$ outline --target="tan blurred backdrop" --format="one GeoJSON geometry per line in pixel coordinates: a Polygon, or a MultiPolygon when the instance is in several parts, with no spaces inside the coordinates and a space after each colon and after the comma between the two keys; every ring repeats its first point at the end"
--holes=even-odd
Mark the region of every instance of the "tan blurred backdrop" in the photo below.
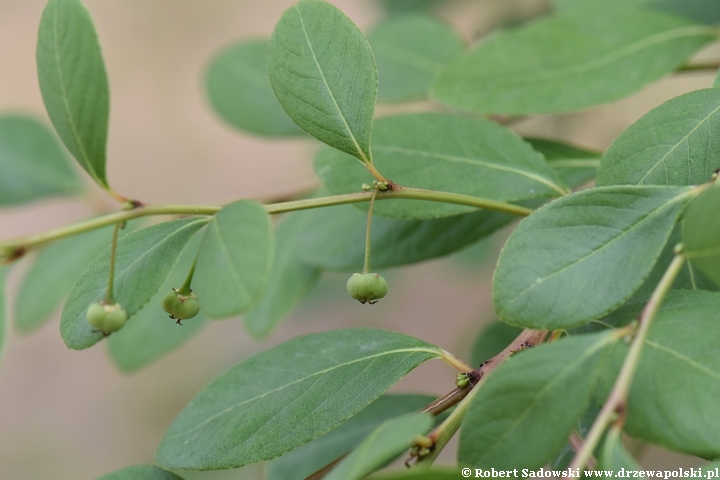
{"type": "MultiPolygon", "coordinates": [[[[150,462],[165,429],[190,398],[215,375],[248,355],[305,332],[355,325],[366,325],[408,333],[466,357],[472,339],[492,315],[488,278],[494,262],[477,263],[475,269],[460,269],[452,261],[438,260],[391,273],[391,294],[374,308],[370,319],[366,308],[344,297],[345,275],[332,275],[321,284],[329,293],[316,293],[265,342],[250,340],[238,320],[215,322],[179,350],[135,375],[123,375],[113,366],[103,344],[82,352],[67,351],[59,335],[57,317],[40,331],[23,336],[11,331],[0,372],[0,480],[89,479],[131,464],[150,462]]],[[[188,203],[219,204],[242,198],[266,198],[316,185],[310,162],[316,144],[304,139],[268,141],[237,132],[220,122],[207,107],[202,88],[202,72],[212,54],[231,41],[254,36],[269,36],[278,17],[294,0],[134,0],[116,1],[86,0],[100,37],[110,81],[111,103],[108,162],[109,178],[117,192],[152,203],[188,203]]],[[[581,113],[529,120],[519,125],[519,131],[567,140],[603,150],[621,131],[655,105],[685,92],[710,86],[714,75],[695,73],[670,77],[619,103],[581,113]]],[[[0,111],[26,111],[47,121],[36,78],[35,41],[44,0],[0,0],[0,111]]],[[[495,25],[513,22],[548,7],[543,0],[456,1],[441,11],[470,41],[495,25]]],[[[0,211],[0,239],[36,232],[87,217],[93,210],[78,200],[54,200],[0,211]]],[[[453,373],[442,364],[430,362],[396,385],[393,391],[415,391],[439,394],[453,387],[453,373]]],[[[332,0],[365,31],[383,14],[372,0],[332,0]]],[[[675,467],[695,464],[695,460],[655,450],[642,458],[647,465],[675,467]]],[[[236,472],[187,475],[199,479],[260,478],[259,467],[236,472]]],[[[92,204],[112,206],[99,190],[93,189],[92,204]]],[[[10,290],[14,291],[23,268],[20,264],[10,277],[10,290]]],[[[443,458],[452,462],[451,450],[443,458]]],[[[704,55],[720,55],[716,50],[704,55]]]]}

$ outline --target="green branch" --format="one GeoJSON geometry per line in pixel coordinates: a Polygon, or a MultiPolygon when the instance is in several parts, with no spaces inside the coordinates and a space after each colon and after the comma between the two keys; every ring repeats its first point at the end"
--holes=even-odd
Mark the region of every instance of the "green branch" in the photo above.
{"type": "MultiPolygon", "coordinates": [[[[40,247],[57,240],[107,226],[146,216],[167,215],[213,215],[221,210],[222,206],[154,205],[147,205],[106,215],[42,233],[0,242],[0,257],[13,261],[31,249],[40,247]]],[[[411,199],[463,205],[521,216],[526,216],[532,213],[531,209],[507,203],[467,195],[403,187],[396,190],[381,192],[377,195],[377,200],[400,199],[411,199]]],[[[269,215],[329,206],[366,202],[371,200],[373,192],[359,192],[340,195],[267,204],[265,208],[269,215]]]]}

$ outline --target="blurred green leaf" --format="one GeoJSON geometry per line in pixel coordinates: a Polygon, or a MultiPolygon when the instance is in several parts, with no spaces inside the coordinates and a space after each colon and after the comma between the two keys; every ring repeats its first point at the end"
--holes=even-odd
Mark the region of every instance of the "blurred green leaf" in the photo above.
{"type": "Polygon", "coordinates": [[[534,149],[542,154],[550,165],[567,185],[573,188],[581,186],[595,178],[602,154],[601,152],[594,151],[581,148],[554,140],[541,139],[537,138],[524,138],[534,149]]]}
{"type": "Polygon", "coordinates": [[[368,477],[372,480],[457,480],[459,468],[448,468],[436,467],[429,470],[419,469],[406,470],[385,473],[368,477]]]}
{"type": "MultiPolygon", "coordinates": [[[[125,310],[129,318],[139,311],[154,295],[165,281],[186,244],[195,233],[209,221],[205,218],[192,218],[165,222],[137,230],[122,237],[118,240],[115,268],[114,298],[125,310]]],[[[106,295],[109,272],[110,245],[86,269],[72,288],[64,307],[60,321],[60,333],[67,346],[72,349],[77,350],[90,347],[103,338],[103,334],[93,329],[86,320],[86,311],[89,305],[102,300],[106,295]]]]}
{"type": "Polygon", "coordinates": [[[448,0],[379,0],[379,3],[390,13],[404,13],[427,8],[439,4],[445,3],[448,0]]]}
{"type": "Polygon", "coordinates": [[[267,62],[268,41],[259,39],[239,42],[225,48],[214,57],[207,69],[205,78],[207,93],[212,106],[222,119],[238,129],[259,135],[270,136],[283,136],[296,135],[303,132],[290,119],[280,105],[272,89],[268,75],[267,62]]]}
{"type": "Polygon", "coordinates": [[[442,69],[465,50],[464,42],[450,25],[431,15],[420,13],[389,17],[380,22],[368,35],[367,39],[372,49],[377,65],[379,79],[378,96],[379,101],[400,101],[427,96],[433,82],[442,69]]]}
{"type": "Polygon", "coordinates": [[[622,443],[622,430],[617,428],[611,428],[608,432],[603,443],[598,468],[600,470],[611,471],[616,473],[621,470],[625,472],[630,472],[642,470],[640,466],[628,451],[624,447],[622,443]]]}
{"type": "Polygon", "coordinates": [[[683,238],[686,256],[690,259],[691,263],[716,283],[720,288],[720,224],[717,220],[720,209],[720,187],[715,185],[697,196],[690,204],[687,210],[683,225],[683,238]]]}
{"type": "Polygon", "coordinates": [[[470,405],[461,429],[458,456],[459,463],[486,469],[540,468],[547,463],[567,439],[588,404],[602,355],[614,340],[609,332],[576,336],[533,348],[509,359],[486,379],[470,405]]]}
{"type": "Polygon", "coordinates": [[[322,271],[316,267],[302,262],[300,256],[302,249],[298,243],[298,237],[303,230],[307,228],[310,217],[300,212],[296,212],[280,223],[276,230],[277,252],[268,283],[258,304],[244,316],[244,323],[248,331],[256,338],[262,338],[268,335],[298,302],[302,301],[313,287],[317,284],[322,271]]]}
{"type": "Polygon", "coordinates": [[[613,8],[622,7],[630,4],[669,13],[683,17],[699,23],[710,24],[717,23],[720,19],[720,4],[715,0],[553,0],[553,3],[556,8],[562,8],[580,6],[589,3],[603,4],[607,8],[613,8]]]}
{"type": "Polygon", "coordinates": [[[40,24],[37,47],[37,65],[40,88],[49,117],[63,142],[82,167],[101,185],[108,188],[106,173],[106,144],[109,110],[109,94],[108,81],[96,32],[89,13],[79,0],[49,0],[43,12],[40,24]]]}
{"type": "MultiPolygon", "coordinates": [[[[513,132],[487,120],[456,115],[433,113],[422,113],[388,117],[377,120],[374,127],[373,150],[375,165],[385,177],[402,186],[436,190],[469,195],[507,202],[543,197],[554,197],[565,194],[567,190],[557,175],[538,153],[513,132]]],[[[373,178],[361,165],[347,161],[347,156],[331,149],[321,149],[315,160],[315,171],[331,193],[339,194],[358,191],[362,183],[369,183],[373,178]]],[[[384,200],[376,203],[373,211],[375,215],[409,219],[425,219],[455,215],[476,210],[466,206],[415,200],[384,200]]],[[[357,204],[358,208],[367,210],[368,205],[357,204]]]]}
{"type": "Polygon", "coordinates": [[[374,431],[353,451],[326,475],[326,480],[359,480],[378,469],[382,467],[402,453],[410,448],[412,441],[416,436],[425,434],[433,424],[431,415],[426,413],[406,415],[389,420],[382,424],[374,431]]]}
{"type": "Polygon", "coordinates": [[[146,305],[140,309],[122,329],[109,337],[107,344],[111,358],[122,371],[130,373],[141,369],[174,350],[198,333],[206,324],[202,307],[197,316],[186,320],[180,325],[175,323],[162,308],[162,299],[173,288],[179,288],[183,283],[195,259],[201,238],[196,234],[188,243],[164,284],[146,305]]]}
{"type": "Polygon", "coordinates": [[[720,69],[717,73],[712,86],[715,87],[720,87],[720,69]]]}
{"type": "Polygon", "coordinates": [[[694,52],[717,37],[715,29],[697,25],[678,17],[655,11],[618,5],[608,9],[604,1],[562,10],[518,28],[493,35],[470,52],[451,64],[439,77],[432,92],[436,99],[453,107],[485,113],[516,114],[533,114],[572,111],[616,100],[635,92],[681,65],[694,52]]]}
{"type": "Polygon", "coordinates": [[[72,287],[87,267],[111,244],[113,227],[107,227],[60,240],[42,249],[34,260],[29,270],[21,282],[14,307],[14,319],[16,328],[22,332],[29,332],[43,325],[59,307],[70,292],[72,287]]]}
{"type": "Polygon", "coordinates": [[[41,123],[32,118],[19,115],[5,115],[0,117],[0,178],[0,205],[11,205],[52,196],[77,194],[83,190],[82,183],[68,162],[67,156],[52,133],[41,123]]]}
{"type": "Polygon", "coordinates": [[[378,79],[373,54],[362,32],[337,8],[323,1],[315,0],[302,0],[284,12],[271,37],[268,52],[268,69],[272,86],[279,101],[292,120],[308,133],[323,142],[353,156],[366,163],[371,162],[370,142],[378,79]]]}
{"type": "Polygon", "coordinates": [[[308,443],[270,462],[267,467],[266,476],[267,480],[303,480],[307,477],[353,449],[385,421],[397,417],[419,411],[436,398],[431,396],[407,394],[399,395],[383,395],[338,427],[308,443]]]}
{"type": "Polygon", "coordinates": [[[198,255],[193,285],[193,289],[198,296],[205,314],[210,318],[220,318],[242,313],[253,307],[261,298],[270,278],[275,254],[275,240],[270,217],[261,204],[251,201],[243,200],[227,205],[213,217],[204,236],[198,255]]]}
{"type": "Polygon", "coordinates": [[[605,152],[598,171],[597,185],[629,184],[692,185],[708,182],[714,171],[720,168],[720,141],[715,133],[720,127],[720,89],[711,88],[692,92],[675,98],[652,110],[622,133],[605,152]]]}
{"type": "Polygon", "coordinates": [[[472,366],[477,367],[483,362],[493,357],[498,354],[508,346],[523,330],[523,329],[497,321],[493,321],[482,330],[473,343],[470,355],[470,362],[472,366]]]}
{"type": "Polygon", "coordinates": [[[136,465],[123,468],[120,470],[101,476],[98,480],[182,480],[182,478],[173,473],[153,465],[136,465]]]}
{"type": "Polygon", "coordinates": [[[395,333],[368,329],[344,329],[297,337],[287,342],[246,359],[204,387],[174,421],[166,433],[156,454],[156,462],[169,468],[200,470],[226,469],[275,458],[328,432],[364,408],[404,375],[418,365],[441,354],[441,349],[411,337],[395,333]]]}
{"type": "Polygon", "coordinates": [[[497,314],[502,321],[527,328],[542,329],[563,329],[601,318],[624,303],[640,286],[662,251],[679,215],[689,199],[691,190],[687,187],[619,186],[584,190],[561,198],[541,208],[522,221],[507,242],[500,256],[493,281],[493,298],[497,314]]]}

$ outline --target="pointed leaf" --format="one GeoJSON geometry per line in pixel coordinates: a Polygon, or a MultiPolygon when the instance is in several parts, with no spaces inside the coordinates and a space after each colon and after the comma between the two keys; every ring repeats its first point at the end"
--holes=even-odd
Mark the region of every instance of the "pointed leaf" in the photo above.
{"type": "Polygon", "coordinates": [[[308,443],[270,462],[266,471],[267,480],[302,480],[352,450],[385,421],[397,417],[419,411],[436,398],[431,396],[406,394],[402,395],[385,395],[380,397],[357,414],[338,427],[308,443]]]}
{"type": "MultiPolygon", "coordinates": [[[[166,222],[141,229],[126,235],[119,239],[117,247],[114,289],[115,299],[125,310],[129,318],[141,309],[153,296],[164,282],[186,244],[195,233],[209,221],[204,218],[193,218],[166,222]]],[[[103,334],[93,329],[86,320],[86,311],[90,305],[103,299],[106,293],[109,271],[110,246],[85,269],[73,287],[64,306],[60,321],[60,333],[67,346],[72,349],[78,350],[90,347],[103,338],[103,334]]]]}
{"type": "Polygon", "coordinates": [[[521,27],[494,35],[449,66],[440,76],[433,89],[434,98],[453,107],[487,113],[518,114],[533,114],[572,111],[616,100],[639,90],[644,86],[676,68],[702,46],[715,39],[716,35],[711,28],[697,25],[679,17],[631,6],[608,8],[604,1],[562,10],[521,27]]]}
{"type": "MultiPolygon", "coordinates": [[[[400,185],[471,195],[506,202],[542,197],[555,197],[567,193],[566,187],[542,157],[511,131],[487,120],[456,115],[432,113],[421,113],[382,118],[376,122],[373,143],[374,164],[385,177],[400,185]]],[[[330,191],[335,194],[357,192],[361,184],[372,181],[370,174],[361,166],[347,160],[346,155],[330,149],[322,149],[316,158],[315,167],[317,174],[330,191]]],[[[415,200],[383,200],[375,204],[374,213],[383,216],[410,219],[424,219],[454,215],[473,211],[473,207],[415,200]]],[[[369,206],[357,204],[366,211],[369,206]]]]}
{"type": "Polygon", "coordinates": [[[428,413],[422,414],[407,415],[386,421],[373,432],[354,450],[334,468],[324,477],[328,480],[359,480],[382,467],[402,453],[410,448],[413,438],[426,433],[432,425],[432,418],[428,413]]]}
{"type": "Polygon", "coordinates": [[[694,185],[707,182],[720,166],[720,141],[715,134],[720,127],[720,89],[711,88],[692,92],[675,98],[649,112],[620,135],[605,152],[598,171],[598,185],[630,184],[639,185],[647,184],[666,185],[694,185]]]}
{"type": "Polygon", "coordinates": [[[107,227],[57,241],[42,249],[37,256],[21,283],[14,306],[14,315],[15,327],[22,332],[29,332],[43,325],[62,304],[63,300],[67,298],[73,286],[91,262],[111,244],[113,227],[107,227]]]}
{"type": "Polygon", "coordinates": [[[249,358],[229,370],[201,390],[169,428],[156,454],[156,463],[170,468],[200,470],[228,469],[274,458],[328,432],[365,407],[408,372],[423,362],[440,355],[440,348],[401,334],[368,329],[346,329],[301,336],[249,358]]]}
{"type": "Polygon", "coordinates": [[[590,397],[602,355],[614,340],[609,331],[597,334],[576,336],[533,348],[514,357],[499,367],[484,383],[470,405],[461,429],[458,456],[459,463],[486,469],[507,469],[520,468],[537,469],[545,465],[565,442],[585,409],[590,397]]]}
{"type": "Polygon", "coordinates": [[[66,155],[52,133],[41,123],[32,118],[18,115],[0,116],[0,172],[0,205],[11,205],[52,196],[76,194],[83,190],[82,184],[76,174],[70,166],[66,155]]]}
{"type": "Polygon", "coordinates": [[[105,475],[99,478],[98,480],[182,480],[182,478],[173,473],[153,465],[136,465],[123,468],[122,469],[105,475]]]}
{"type": "Polygon", "coordinates": [[[436,17],[428,14],[416,13],[406,15],[389,17],[376,26],[368,35],[367,39],[372,49],[377,65],[379,80],[378,99],[382,101],[399,101],[423,97],[427,95],[434,80],[446,65],[461,55],[465,48],[463,41],[451,27],[436,17]]]}
{"type": "Polygon", "coordinates": [[[621,305],[638,289],[658,258],[682,210],[693,193],[688,187],[627,187],[599,188],[581,191],[557,200],[536,211],[520,223],[506,244],[501,254],[493,282],[493,299],[499,318],[510,324],[537,329],[567,328],[600,318],[621,305]]]}
{"type": "Polygon", "coordinates": [[[251,201],[243,200],[225,206],[210,222],[200,247],[194,279],[193,288],[200,299],[205,314],[211,318],[221,318],[241,313],[251,308],[259,301],[269,280],[273,265],[275,250],[275,241],[270,218],[262,205],[251,201]]]}
{"type": "Polygon", "coordinates": [[[300,212],[295,212],[276,228],[277,248],[277,253],[267,286],[258,304],[244,316],[244,323],[249,332],[256,338],[262,338],[268,335],[291,309],[307,295],[320,278],[321,272],[317,267],[303,263],[300,258],[301,249],[298,244],[298,235],[306,228],[310,217],[300,212]]]}
{"type": "MultiPolygon", "coordinates": [[[[707,458],[716,458],[720,453],[720,403],[716,402],[720,394],[720,357],[717,350],[717,340],[720,336],[720,292],[678,290],[669,293],[654,320],[643,348],[628,399],[626,430],[629,434],[644,441],[673,450],[707,458]]],[[[606,374],[602,398],[606,398],[629,347],[619,343],[613,351],[613,368],[606,374]]]]}
{"type": "Polygon", "coordinates": [[[549,165],[555,170],[560,178],[570,187],[575,188],[583,185],[595,178],[602,153],[581,148],[571,145],[553,140],[534,138],[525,138],[525,141],[529,143],[533,148],[544,156],[549,165]]]}
{"type": "Polygon", "coordinates": [[[234,44],[224,49],[213,58],[206,72],[206,89],[211,105],[221,118],[238,129],[259,135],[270,136],[285,136],[303,133],[290,119],[279,104],[272,89],[268,75],[267,60],[268,40],[249,40],[234,44]]]}
{"type": "Polygon", "coordinates": [[[302,0],[285,12],[276,26],[269,44],[268,55],[268,69],[272,86],[279,101],[291,119],[312,136],[367,163],[371,163],[370,141],[377,88],[377,72],[372,52],[362,32],[337,8],[323,1],[315,0],[302,0]]]}
{"type": "Polygon", "coordinates": [[[720,287],[720,225],[717,221],[717,216],[720,211],[720,188],[716,185],[696,197],[688,207],[683,226],[683,236],[686,254],[693,264],[720,287]]]}
{"type": "Polygon", "coordinates": [[[164,284],[147,304],[139,310],[123,328],[109,337],[107,344],[111,358],[122,371],[130,373],[141,369],[174,350],[198,333],[206,324],[201,302],[201,310],[195,317],[185,320],[179,326],[162,308],[162,299],[173,288],[179,288],[184,282],[196,256],[201,238],[197,234],[188,243],[164,284]]]}
{"type": "Polygon", "coordinates": [[[37,45],[37,59],[38,77],[42,95],[49,117],[63,142],[82,167],[101,185],[107,188],[106,169],[106,144],[109,110],[109,94],[108,81],[96,32],[90,15],[79,0],[49,0],[42,14],[37,45]]]}

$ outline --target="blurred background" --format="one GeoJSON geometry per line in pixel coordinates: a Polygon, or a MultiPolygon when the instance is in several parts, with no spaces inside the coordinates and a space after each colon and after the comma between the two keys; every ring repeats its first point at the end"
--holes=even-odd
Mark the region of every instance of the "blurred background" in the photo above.
{"type": "MultiPolygon", "coordinates": [[[[493,318],[489,279],[505,232],[454,256],[386,272],[391,294],[371,310],[349,299],[345,292],[346,275],[326,275],[310,297],[263,343],[250,338],[238,320],[215,321],[177,351],[135,374],[125,375],[113,365],[103,344],[81,352],[67,350],[58,333],[59,311],[54,320],[35,333],[24,335],[11,331],[0,371],[0,479],[90,479],[127,465],[151,462],[155,449],[170,422],[204,384],[245,357],[300,334],[334,328],[364,325],[406,333],[440,346],[467,359],[474,336],[493,318]]],[[[276,21],[293,0],[127,0],[120,2],[85,0],[98,31],[110,82],[111,104],[107,174],[116,191],[148,203],[222,204],[241,198],[272,198],[318,186],[312,170],[312,157],[318,143],[310,139],[268,140],[242,133],[225,124],[210,109],[203,90],[203,72],[212,56],[228,44],[243,38],[268,37],[276,21]]],[[[578,113],[534,118],[515,125],[520,133],[563,140],[603,151],[619,133],[656,105],[683,93],[712,85],[713,73],[693,72],[671,76],[620,102],[578,113]]],[[[29,112],[49,125],[36,80],[35,43],[44,0],[0,0],[0,112],[29,112]]],[[[456,0],[432,8],[451,23],[470,44],[496,27],[516,24],[549,10],[549,0],[456,0]]],[[[68,224],[115,205],[98,189],[92,186],[87,199],[42,201],[0,211],[0,239],[21,236],[68,224]]],[[[441,394],[453,388],[454,372],[439,362],[429,362],[400,382],[392,391],[441,394]]],[[[383,2],[371,0],[331,0],[365,32],[385,14],[383,2]]],[[[652,448],[639,457],[645,466],[674,467],[698,465],[696,460],[652,448]]],[[[186,475],[190,479],[261,478],[261,466],[236,471],[186,475]]],[[[9,277],[10,298],[27,266],[20,263],[9,277]]],[[[379,106],[378,115],[404,109],[427,109],[423,102],[406,106],[379,106]]],[[[720,51],[703,50],[697,59],[718,57],[720,51]]],[[[440,459],[453,462],[452,447],[440,459]]],[[[391,7],[400,8],[404,0],[388,0],[391,7]]]]}

